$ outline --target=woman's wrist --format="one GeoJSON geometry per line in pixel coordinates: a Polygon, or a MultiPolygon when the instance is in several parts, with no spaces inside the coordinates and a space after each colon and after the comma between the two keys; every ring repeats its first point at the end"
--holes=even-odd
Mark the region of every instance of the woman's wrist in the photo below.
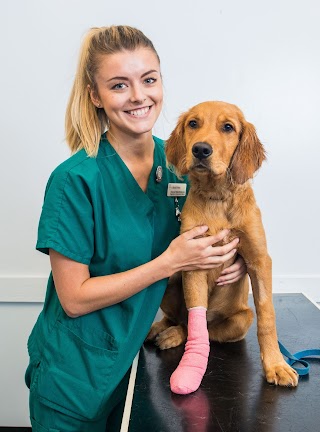
{"type": "Polygon", "coordinates": [[[158,257],[160,264],[161,271],[165,274],[165,277],[170,277],[181,269],[178,265],[174,264],[174,260],[171,252],[167,249],[158,257]]]}

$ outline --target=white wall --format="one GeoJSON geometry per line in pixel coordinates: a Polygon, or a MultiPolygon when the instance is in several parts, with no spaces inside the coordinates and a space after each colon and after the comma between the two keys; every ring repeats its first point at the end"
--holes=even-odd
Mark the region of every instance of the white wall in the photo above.
{"type": "MultiPolygon", "coordinates": [[[[2,307],[17,308],[10,335],[22,328],[23,339],[33,320],[34,308],[21,307],[21,303],[35,300],[43,292],[49,269],[48,259],[34,250],[45,184],[52,170],[69,155],[64,139],[64,112],[75,69],[81,37],[89,27],[114,24],[129,24],[142,29],[153,41],[161,57],[166,99],[164,114],[156,126],[155,134],[167,138],[180,113],[194,104],[206,100],[223,100],[238,104],[255,127],[268,152],[268,160],[254,181],[254,187],[262,212],[274,266],[275,291],[305,291],[320,302],[320,272],[318,267],[319,257],[320,231],[317,227],[319,215],[319,176],[318,164],[320,153],[319,131],[320,65],[319,45],[320,35],[320,5],[317,0],[260,2],[253,0],[184,0],[153,2],[143,0],[114,2],[103,0],[53,0],[2,0],[0,4],[1,152],[0,184],[1,192],[0,233],[0,301],[7,301],[2,307]]],[[[6,373],[20,374],[27,359],[25,346],[15,344],[16,353],[12,352],[14,360],[6,373]]],[[[6,423],[13,425],[26,425],[27,408],[16,409],[14,418],[6,416],[6,423]]],[[[8,315],[0,313],[1,328],[5,325],[8,315]]],[[[3,416],[2,399],[0,395],[0,426],[3,416]]],[[[7,337],[3,349],[12,350],[7,337]]]]}
{"type": "Polygon", "coordinates": [[[41,303],[0,303],[0,323],[1,359],[0,363],[1,367],[0,378],[1,385],[0,398],[0,426],[29,426],[28,400],[29,392],[24,382],[24,376],[27,363],[26,346],[26,341],[32,327],[41,309],[41,303]]]}

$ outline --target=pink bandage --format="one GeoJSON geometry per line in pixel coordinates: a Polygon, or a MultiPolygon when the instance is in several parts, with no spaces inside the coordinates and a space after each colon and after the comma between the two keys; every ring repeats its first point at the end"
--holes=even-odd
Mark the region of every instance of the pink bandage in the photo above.
{"type": "Polygon", "coordinates": [[[202,307],[198,308],[190,308],[188,314],[188,337],[184,354],[177,368],[171,376],[170,383],[171,391],[178,394],[188,394],[197,390],[199,387],[207,367],[209,352],[210,348],[206,316],[206,309],[202,307]]]}

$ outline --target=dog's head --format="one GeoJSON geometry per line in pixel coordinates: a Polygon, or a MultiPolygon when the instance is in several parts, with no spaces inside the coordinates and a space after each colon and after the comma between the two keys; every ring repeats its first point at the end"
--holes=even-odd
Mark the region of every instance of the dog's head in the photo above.
{"type": "Polygon", "coordinates": [[[218,178],[228,175],[233,183],[242,184],[252,177],[259,168],[265,158],[265,151],[257,136],[254,126],[246,121],[240,109],[234,105],[222,102],[202,102],[180,116],[177,126],[171,134],[166,144],[166,154],[168,163],[174,166],[178,174],[192,174],[200,176],[210,173],[218,178]]]}

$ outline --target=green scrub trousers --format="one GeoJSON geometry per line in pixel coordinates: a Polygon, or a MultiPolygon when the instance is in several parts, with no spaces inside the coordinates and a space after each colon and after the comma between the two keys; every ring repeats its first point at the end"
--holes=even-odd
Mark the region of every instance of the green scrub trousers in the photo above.
{"type": "MultiPolygon", "coordinates": [[[[167,284],[167,279],[157,282],[123,302],[76,318],[69,318],[62,308],[56,293],[53,277],[50,273],[43,309],[28,339],[28,348],[30,359],[25,378],[30,391],[30,415],[33,431],[110,431],[117,432],[125,398],[130,367],[146,336],[157,312],[167,284]]],[[[76,261],[88,265],[91,277],[101,276],[126,271],[150,261],[162,253],[179,233],[179,224],[175,211],[175,198],[167,196],[168,183],[186,183],[185,179],[179,179],[166,168],[163,140],[154,137],[154,163],[149,179],[147,193],[143,192],[118,154],[103,135],[101,139],[98,156],[90,159],[82,149],[56,168],[48,182],[39,224],[37,249],[47,254],[51,248],[76,261]],[[162,181],[157,181],[156,170],[160,165],[163,170],[162,181]]],[[[178,202],[181,210],[186,197],[181,197],[178,202]]]]}

